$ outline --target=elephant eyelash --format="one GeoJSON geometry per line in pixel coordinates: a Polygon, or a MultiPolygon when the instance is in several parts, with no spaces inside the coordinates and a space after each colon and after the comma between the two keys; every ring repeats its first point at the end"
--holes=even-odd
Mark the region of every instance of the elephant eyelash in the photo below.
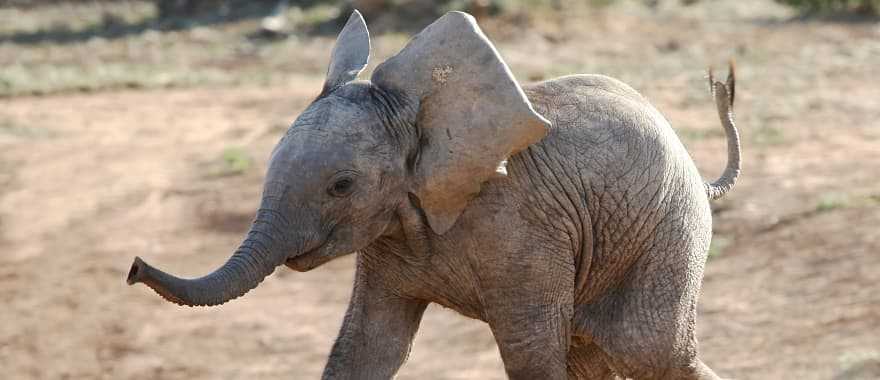
{"type": "Polygon", "coordinates": [[[332,191],[332,195],[340,196],[348,193],[353,185],[354,181],[348,177],[343,179],[339,180],[334,183],[331,189],[332,191]]]}
{"type": "Polygon", "coordinates": [[[339,173],[327,190],[329,195],[340,198],[350,195],[353,191],[355,183],[355,178],[357,177],[358,173],[351,171],[346,171],[339,173]]]}

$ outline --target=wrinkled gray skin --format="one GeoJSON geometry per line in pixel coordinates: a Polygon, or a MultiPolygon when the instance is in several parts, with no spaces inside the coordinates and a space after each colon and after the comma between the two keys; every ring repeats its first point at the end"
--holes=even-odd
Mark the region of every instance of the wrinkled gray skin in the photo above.
{"type": "Polygon", "coordinates": [[[357,252],[357,270],[351,302],[323,375],[327,379],[385,379],[393,377],[405,360],[427,304],[434,302],[490,324],[509,376],[516,379],[611,378],[616,375],[640,379],[718,378],[697,356],[695,313],[711,232],[710,200],[730,190],[739,172],[739,142],[732,120],[733,79],[711,85],[728,139],[728,168],[720,180],[706,185],[665,119],[639,94],[618,80],[596,75],[575,75],[521,87],[470,16],[453,11],[424,30],[399,53],[378,67],[370,82],[353,80],[366,64],[370,48],[366,26],[358,13],[353,14],[336,43],[324,91],[296,121],[272,153],[261,206],[247,238],[225,265],[205,277],[187,280],[168,275],[136,258],[127,281],[143,282],[165,298],[181,305],[216,305],[245,294],[282,263],[297,271],[307,271],[337,257],[357,252]]]}

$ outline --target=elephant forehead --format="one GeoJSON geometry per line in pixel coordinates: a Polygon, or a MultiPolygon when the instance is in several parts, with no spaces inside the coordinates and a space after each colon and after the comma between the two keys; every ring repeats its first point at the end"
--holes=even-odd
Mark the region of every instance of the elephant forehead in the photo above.
{"type": "Polygon", "coordinates": [[[299,176],[328,175],[339,170],[351,169],[356,153],[357,146],[352,140],[341,134],[316,131],[303,131],[283,140],[273,153],[270,162],[270,171],[276,167],[281,171],[295,173],[299,176]]]}
{"type": "Polygon", "coordinates": [[[294,124],[275,149],[270,160],[269,174],[297,177],[301,180],[324,178],[332,175],[337,171],[354,169],[354,161],[358,155],[358,151],[367,143],[366,134],[352,127],[364,116],[364,112],[345,107],[314,107],[310,107],[294,124]]]}
{"type": "Polygon", "coordinates": [[[310,145],[304,141],[294,144],[283,143],[272,153],[265,179],[266,183],[284,184],[285,192],[300,194],[321,191],[336,174],[342,171],[353,169],[352,160],[354,155],[349,145],[331,147],[324,145],[310,145]]]}
{"type": "Polygon", "coordinates": [[[298,117],[289,130],[288,134],[310,133],[327,134],[358,134],[363,129],[357,127],[360,125],[369,124],[373,119],[372,115],[361,106],[351,100],[335,96],[329,96],[313,103],[298,117]]]}

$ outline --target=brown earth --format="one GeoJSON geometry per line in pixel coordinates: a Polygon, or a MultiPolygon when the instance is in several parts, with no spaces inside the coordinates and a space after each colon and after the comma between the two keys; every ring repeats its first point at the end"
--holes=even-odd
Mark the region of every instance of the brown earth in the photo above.
{"type": "MultiPolygon", "coordinates": [[[[220,265],[239,241],[254,212],[269,151],[292,120],[320,88],[322,78],[293,74],[289,83],[255,86],[120,91],[0,99],[0,368],[8,379],[160,379],[317,378],[341,321],[350,292],[353,264],[351,256],[304,274],[281,269],[248,296],[217,308],[181,308],[164,301],[144,287],[127,287],[123,279],[135,254],[174,273],[197,277],[220,265]]],[[[703,359],[724,377],[750,379],[880,379],[880,226],[880,24],[787,21],[788,14],[761,1],[710,2],[673,11],[623,7],[532,20],[528,29],[504,28],[501,21],[486,20],[486,29],[522,81],[578,71],[610,73],[640,89],[669,118],[707,179],[718,175],[724,164],[724,138],[705,88],[703,67],[736,56],[739,64],[736,112],[744,141],[745,164],[741,181],[727,198],[714,204],[716,235],[705,278],[698,325],[703,359]]],[[[401,379],[502,379],[505,375],[487,326],[434,306],[427,313],[401,379]]],[[[324,62],[329,52],[329,39],[312,59],[324,62]]]]}

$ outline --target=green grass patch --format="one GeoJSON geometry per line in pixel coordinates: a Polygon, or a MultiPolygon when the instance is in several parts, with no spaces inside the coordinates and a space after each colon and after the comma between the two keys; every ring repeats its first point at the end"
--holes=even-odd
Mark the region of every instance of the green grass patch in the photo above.
{"type": "Polygon", "coordinates": [[[733,243],[733,239],[729,237],[722,235],[715,234],[712,238],[709,249],[708,254],[708,259],[710,260],[721,256],[726,248],[727,248],[733,243]]]}
{"type": "Polygon", "coordinates": [[[762,125],[756,129],[750,135],[752,144],[753,143],[760,146],[773,146],[782,144],[786,142],[786,137],[782,129],[766,125],[762,125]]]}
{"type": "Polygon", "coordinates": [[[211,178],[235,176],[244,174],[250,170],[253,166],[254,162],[252,155],[244,148],[236,146],[227,147],[221,152],[220,156],[213,160],[204,163],[203,167],[207,178],[211,178]]]}
{"type": "Polygon", "coordinates": [[[851,205],[851,200],[846,195],[842,194],[826,194],[820,197],[814,209],[818,212],[827,212],[848,207],[851,205]]]}
{"type": "Polygon", "coordinates": [[[676,133],[683,139],[689,141],[699,141],[709,139],[725,138],[725,132],[721,129],[716,128],[712,129],[692,128],[677,128],[676,133]]]}
{"type": "Polygon", "coordinates": [[[40,127],[32,127],[21,125],[7,119],[0,119],[0,136],[10,136],[14,138],[29,139],[41,139],[50,138],[55,136],[55,132],[46,128],[40,127]]]}
{"type": "Polygon", "coordinates": [[[235,175],[244,173],[252,167],[253,163],[253,159],[249,153],[244,149],[240,147],[227,147],[222,153],[223,170],[228,175],[235,175]]]}

